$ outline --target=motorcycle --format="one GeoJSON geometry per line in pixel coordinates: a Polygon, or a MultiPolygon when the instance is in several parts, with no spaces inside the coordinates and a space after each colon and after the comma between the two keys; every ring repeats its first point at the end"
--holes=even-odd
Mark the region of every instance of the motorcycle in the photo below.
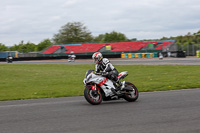
{"type": "MultiPolygon", "coordinates": [[[[85,85],[84,96],[87,101],[88,102],[93,105],[97,105],[101,103],[103,101],[116,100],[122,98],[129,102],[133,102],[137,100],[139,95],[138,89],[137,89],[135,85],[129,82],[125,82],[125,87],[121,90],[117,91],[117,92],[112,90],[115,90],[117,86],[115,82],[107,78],[101,74],[98,74],[94,73],[94,70],[88,70],[83,81],[84,85],[85,85]]],[[[121,72],[118,76],[119,79],[123,79],[128,75],[128,71],[123,71],[125,72],[121,72]]]]}
{"type": "Polygon", "coordinates": [[[76,56],[74,55],[68,55],[68,62],[75,62],[75,60],[76,56]]]}
{"type": "Polygon", "coordinates": [[[9,63],[12,63],[13,61],[13,57],[9,56],[8,56],[6,60],[8,64],[9,63]]]}

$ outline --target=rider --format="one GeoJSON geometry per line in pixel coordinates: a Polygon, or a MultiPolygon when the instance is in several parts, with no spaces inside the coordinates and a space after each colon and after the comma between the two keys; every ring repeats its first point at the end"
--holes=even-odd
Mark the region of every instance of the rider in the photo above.
{"type": "Polygon", "coordinates": [[[121,83],[121,82],[118,77],[117,77],[119,73],[118,72],[116,69],[110,62],[107,58],[103,58],[102,54],[99,52],[97,52],[93,54],[92,57],[95,63],[96,63],[95,68],[96,73],[98,73],[102,72],[102,74],[106,76],[108,78],[114,81],[120,85],[117,87],[116,87],[115,91],[119,91],[121,88],[121,91],[124,87],[124,83],[126,82],[121,83]]]}
{"type": "Polygon", "coordinates": [[[75,61],[76,55],[75,57],[73,50],[72,52],[71,50],[70,55],[68,55],[68,61],[70,62],[71,61],[75,61]]]}

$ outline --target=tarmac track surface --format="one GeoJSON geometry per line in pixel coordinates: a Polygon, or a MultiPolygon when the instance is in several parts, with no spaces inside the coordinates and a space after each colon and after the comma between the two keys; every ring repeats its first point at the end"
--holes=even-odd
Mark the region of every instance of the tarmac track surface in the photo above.
{"type": "Polygon", "coordinates": [[[0,101],[0,132],[3,133],[200,133],[200,88],[192,89],[185,90],[150,92],[140,93],[139,99],[135,102],[128,102],[122,99],[113,101],[103,102],[99,105],[94,106],[87,103],[84,97],[67,97],[57,98],[37,99],[27,100],[5,101],[0,101]]]}
{"type": "MultiPolygon", "coordinates": [[[[190,58],[165,58],[162,60],[157,59],[159,58],[140,58],[124,59],[120,59],[122,58],[115,59],[111,58],[110,60],[113,64],[122,65],[200,65],[200,58],[192,57],[188,57],[190,58]]],[[[15,61],[11,64],[73,64],[94,64],[92,60],[90,59],[79,59],[74,62],[68,62],[67,59],[61,59],[59,60],[42,60],[24,61],[15,61]]],[[[5,62],[0,62],[0,64],[8,64],[5,62]]]]}

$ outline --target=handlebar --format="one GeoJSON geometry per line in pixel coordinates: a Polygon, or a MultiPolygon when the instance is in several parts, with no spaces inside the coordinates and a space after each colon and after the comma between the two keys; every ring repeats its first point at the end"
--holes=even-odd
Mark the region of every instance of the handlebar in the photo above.
{"type": "Polygon", "coordinates": [[[97,73],[94,74],[98,75],[107,75],[109,73],[107,72],[101,72],[97,73]]]}

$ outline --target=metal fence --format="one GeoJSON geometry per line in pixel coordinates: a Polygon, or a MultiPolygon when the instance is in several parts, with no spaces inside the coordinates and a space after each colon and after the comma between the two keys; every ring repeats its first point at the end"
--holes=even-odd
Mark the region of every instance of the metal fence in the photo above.
{"type": "Polygon", "coordinates": [[[177,49],[183,51],[185,51],[186,55],[189,56],[196,56],[196,51],[199,50],[200,50],[200,43],[198,44],[192,44],[182,45],[184,44],[177,45],[177,49]]]}

